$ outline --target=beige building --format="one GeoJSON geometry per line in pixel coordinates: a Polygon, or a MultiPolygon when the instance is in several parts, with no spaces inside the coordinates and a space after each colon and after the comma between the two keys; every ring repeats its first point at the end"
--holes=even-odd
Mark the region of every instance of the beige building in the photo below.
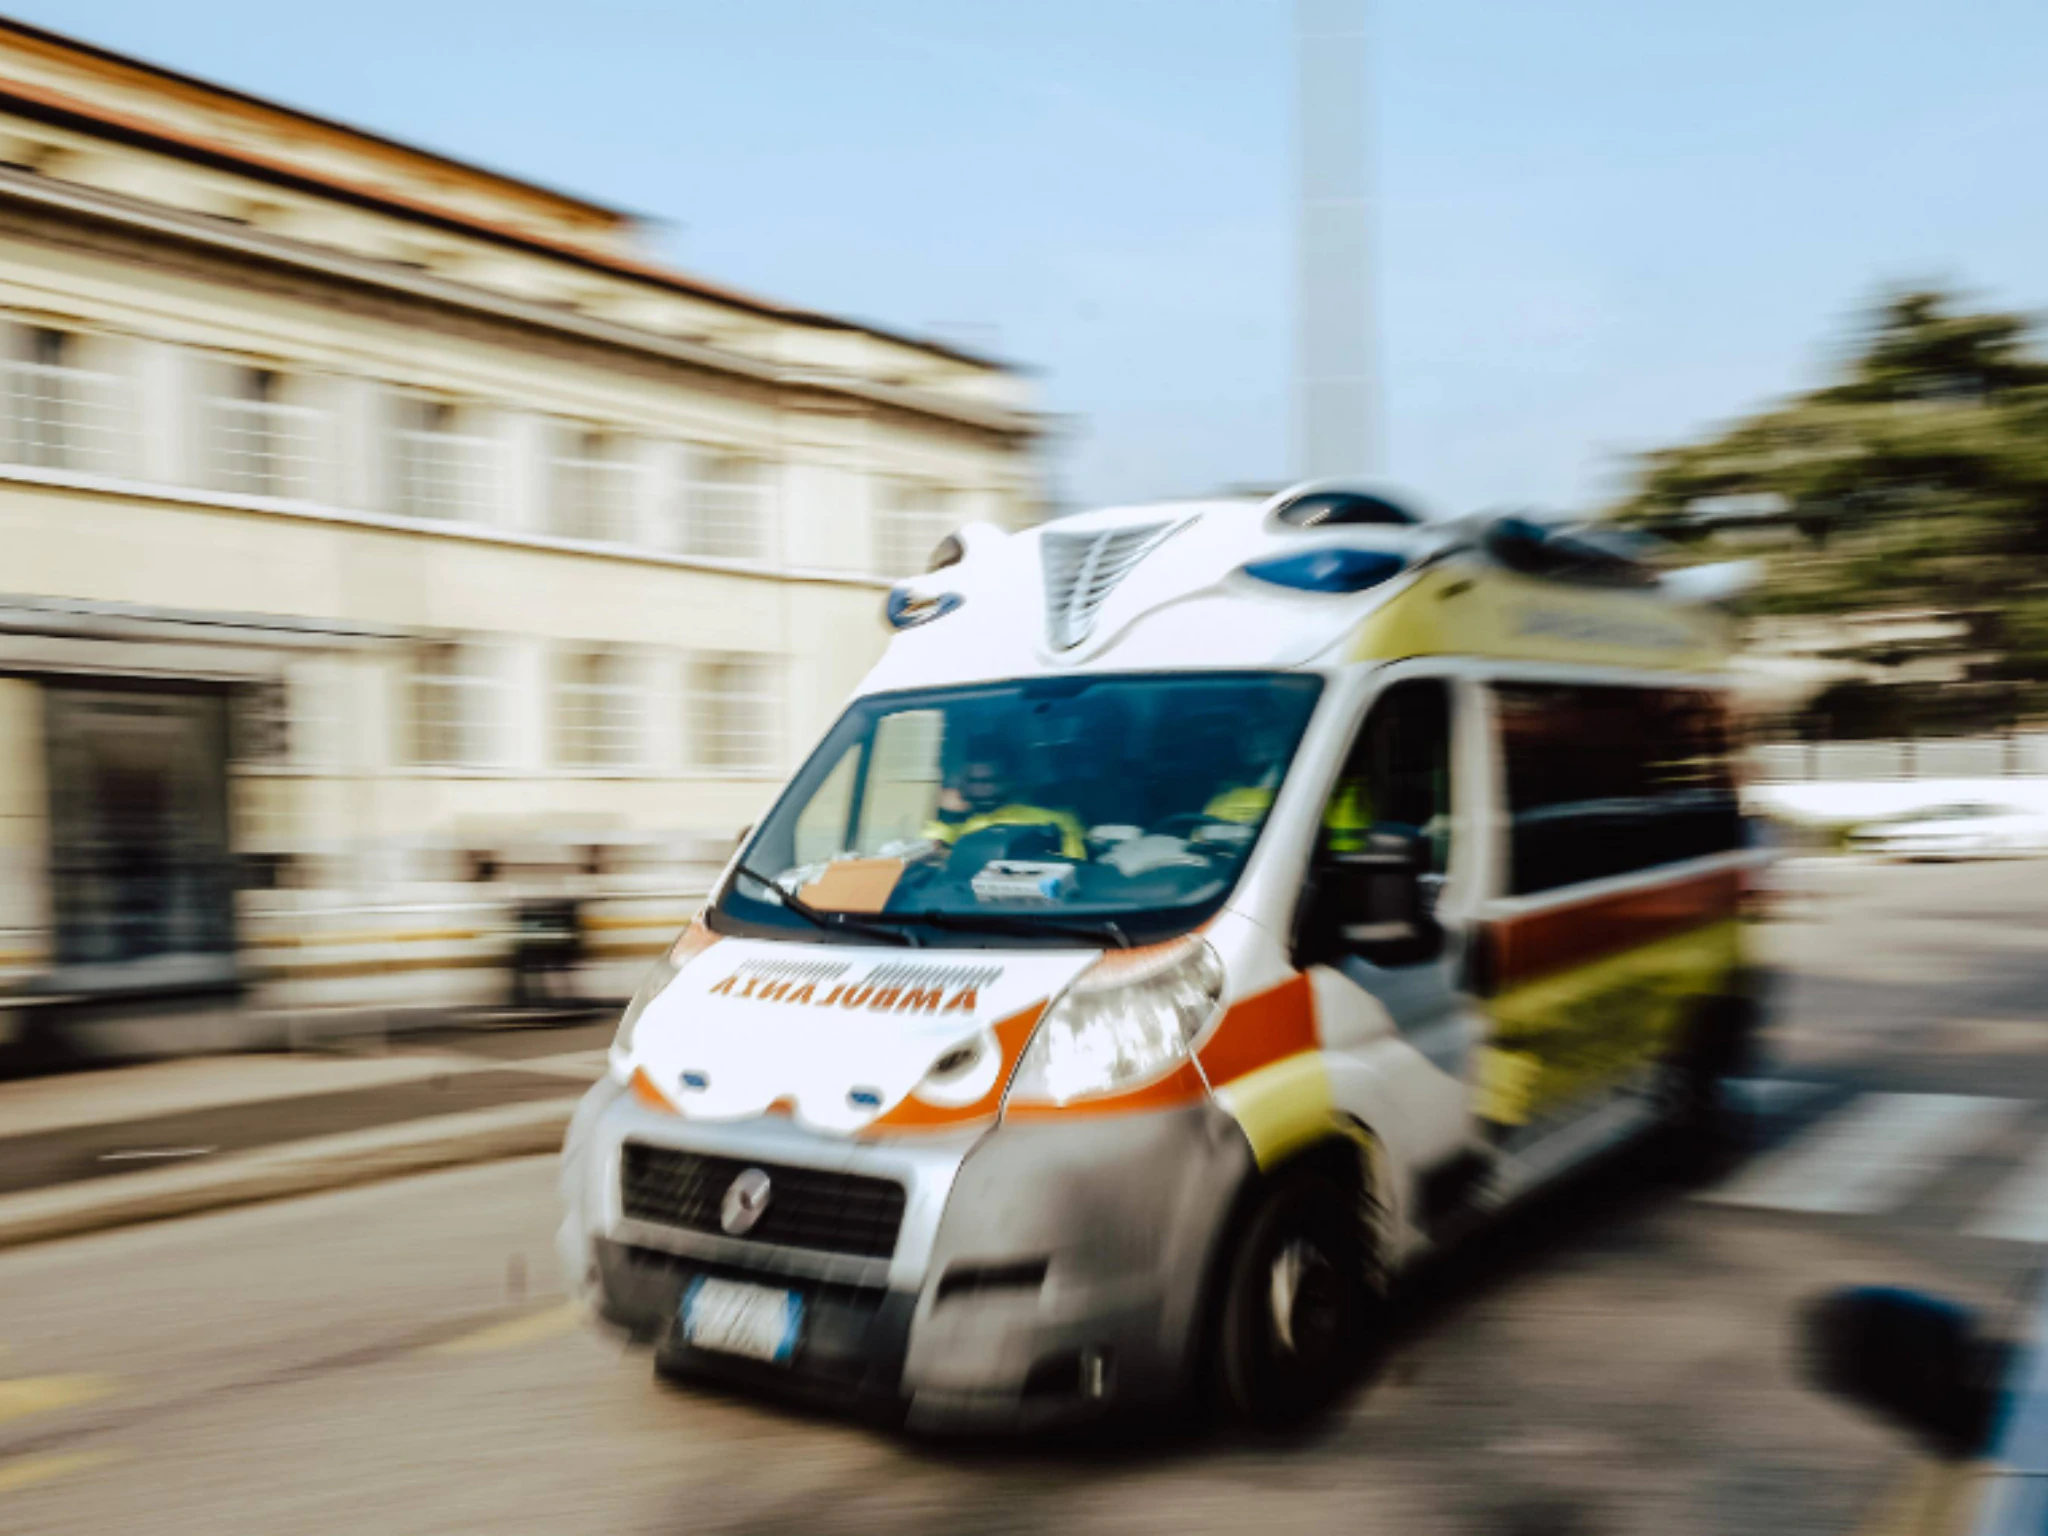
{"type": "Polygon", "coordinates": [[[598,898],[616,951],[643,950],[676,920],[704,861],[748,821],[881,648],[883,592],[956,524],[1035,519],[1037,417],[1018,373],[962,351],[733,292],[659,266],[623,213],[29,28],[0,23],[0,985],[69,994],[248,984],[283,1003],[484,993],[507,899],[547,881],[598,898]]]}

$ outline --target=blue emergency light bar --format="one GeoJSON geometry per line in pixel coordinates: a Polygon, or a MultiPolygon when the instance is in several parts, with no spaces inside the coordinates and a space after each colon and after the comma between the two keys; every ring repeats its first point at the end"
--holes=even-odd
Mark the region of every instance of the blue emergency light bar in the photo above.
{"type": "Polygon", "coordinates": [[[1389,552],[1346,548],[1323,548],[1251,562],[1242,567],[1245,574],[1263,582],[1295,590],[1339,594],[1356,593],[1381,584],[1406,569],[1406,558],[1389,552]]]}

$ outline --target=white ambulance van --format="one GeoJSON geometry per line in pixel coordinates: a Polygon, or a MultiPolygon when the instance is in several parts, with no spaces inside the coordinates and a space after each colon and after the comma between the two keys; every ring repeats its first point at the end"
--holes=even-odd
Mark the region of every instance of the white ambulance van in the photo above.
{"type": "Polygon", "coordinates": [[[972,525],[889,596],[890,649],[723,873],[710,899],[624,1012],[606,1077],[580,1106],[563,1150],[561,1254],[572,1284],[604,1322],[654,1346],[660,1366],[903,1410],[912,1426],[1029,1426],[1211,1391],[1253,1421],[1286,1422],[1325,1403],[1360,1358],[1389,1278],[1434,1245],[1599,1152],[1658,1128],[1705,1142],[1757,1013],[1737,919],[1751,857],[1729,773],[1722,614],[1598,543],[1517,520],[1434,522],[1388,492],[1312,485],[1267,500],[1110,509],[1017,534],[972,525]]]}

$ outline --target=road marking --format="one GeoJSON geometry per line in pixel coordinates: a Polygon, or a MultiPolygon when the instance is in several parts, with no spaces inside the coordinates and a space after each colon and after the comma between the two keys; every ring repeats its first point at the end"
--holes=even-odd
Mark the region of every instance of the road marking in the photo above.
{"type": "Polygon", "coordinates": [[[565,1302],[535,1313],[487,1326],[477,1331],[432,1347],[430,1353],[438,1355],[467,1355],[518,1347],[571,1331],[580,1323],[582,1310],[574,1302],[565,1302]]]}
{"type": "Polygon", "coordinates": [[[56,1411],[102,1398],[114,1390],[114,1378],[93,1374],[72,1374],[0,1380],[0,1423],[37,1413],[56,1411]]]}
{"type": "Polygon", "coordinates": [[[101,1162],[110,1162],[144,1160],[181,1159],[208,1155],[218,1150],[216,1145],[202,1146],[152,1148],[117,1151],[100,1154],[97,1160],[101,1162]]]}
{"type": "Polygon", "coordinates": [[[1869,1094],[1744,1172],[1730,1186],[1701,1196],[1714,1203],[1817,1213],[1872,1213],[1895,1207],[1915,1189],[1931,1181],[1944,1165],[1971,1151],[2033,1106],[2027,1101],[1940,1094],[1869,1094]]]}
{"type": "Polygon", "coordinates": [[[2031,1159],[2001,1185],[1987,1208],[1965,1229],[1969,1234],[2035,1244],[2048,1242],[2048,1143],[2036,1149],[2031,1159]]]}
{"type": "Polygon", "coordinates": [[[119,1459],[122,1453],[111,1451],[88,1451],[23,1457],[0,1463],[0,1495],[55,1478],[86,1471],[119,1459]]]}

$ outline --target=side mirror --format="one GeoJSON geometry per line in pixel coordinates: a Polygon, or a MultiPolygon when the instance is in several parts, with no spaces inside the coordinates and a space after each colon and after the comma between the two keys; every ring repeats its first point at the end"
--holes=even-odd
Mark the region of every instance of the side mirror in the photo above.
{"type": "Polygon", "coordinates": [[[1441,949],[1441,932],[1432,914],[1433,894],[1427,885],[1431,862],[1429,841],[1415,828],[1383,823],[1368,830],[1359,849],[1325,849],[1317,859],[1308,925],[1303,937],[1305,947],[1316,960],[1354,953],[1378,965],[1412,964],[1433,957],[1441,949]]]}
{"type": "Polygon", "coordinates": [[[1852,1288],[1829,1293],[1807,1311],[1803,1329],[1810,1370],[1821,1388],[1905,1425],[1941,1455],[1962,1460],[1986,1449],[2008,1350],[1979,1336],[1974,1315],[1965,1308],[1918,1292],[1889,1288],[1852,1288]]]}

